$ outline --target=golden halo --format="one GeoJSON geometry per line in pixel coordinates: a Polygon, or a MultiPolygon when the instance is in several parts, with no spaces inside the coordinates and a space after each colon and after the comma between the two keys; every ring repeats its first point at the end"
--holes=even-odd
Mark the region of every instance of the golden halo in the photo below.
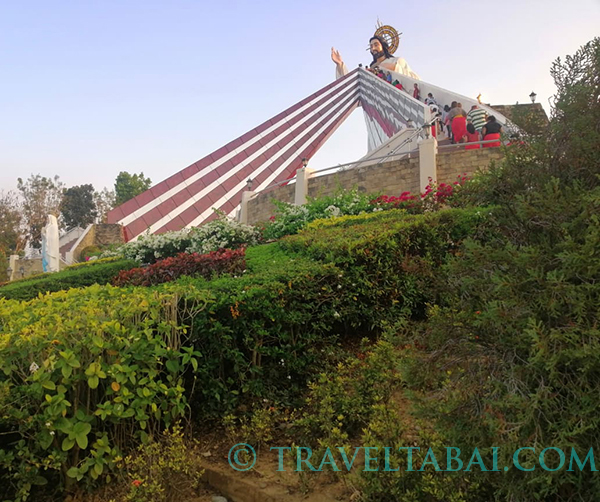
{"type": "Polygon", "coordinates": [[[384,39],[388,45],[390,54],[394,54],[399,46],[399,41],[401,33],[400,34],[392,27],[388,25],[385,25],[378,27],[373,36],[378,36],[384,39]]]}

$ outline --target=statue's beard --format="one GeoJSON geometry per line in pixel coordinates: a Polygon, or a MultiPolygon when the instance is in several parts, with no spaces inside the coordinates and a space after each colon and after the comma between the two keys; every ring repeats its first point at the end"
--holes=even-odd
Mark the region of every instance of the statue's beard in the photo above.
{"type": "Polygon", "coordinates": [[[380,52],[372,52],[373,57],[375,61],[379,60],[381,57],[385,58],[385,53],[382,51],[378,51],[380,52]]]}

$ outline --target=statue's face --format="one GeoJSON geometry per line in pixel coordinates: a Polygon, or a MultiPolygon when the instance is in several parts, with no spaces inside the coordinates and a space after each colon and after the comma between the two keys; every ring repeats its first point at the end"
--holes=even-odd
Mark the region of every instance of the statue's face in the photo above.
{"type": "Polygon", "coordinates": [[[380,41],[376,39],[372,39],[370,43],[370,51],[373,56],[383,53],[383,49],[382,45],[380,41]]]}

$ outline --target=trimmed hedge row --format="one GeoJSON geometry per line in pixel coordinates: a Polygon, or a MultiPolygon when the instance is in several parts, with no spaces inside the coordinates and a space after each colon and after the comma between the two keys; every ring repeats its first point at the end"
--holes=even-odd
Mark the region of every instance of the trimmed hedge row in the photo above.
{"type": "Polygon", "coordinates": [[[174,281],[183,276],[196,276],[210,279],[214,276],[230,273],[242,273],[245,269],[245,250],[242,248],[237,250],[223,249],[204,254],[192,253],[180,253],[176,256],[164,259],[146,267],[135,268],[128,270],[122,270],[112,281],[113,285],[122,287],[130,285],[139,286],[151,286],[174,281]]]}
{"type": "Polygon", "coordinates": [[[120,260],[88,264],[66,269],[57,273],[47,274],[6,284],[0,287],[0,298],[12,299],[26,301],[35,298],[40,294],[55,292],[72,288],[86,287],[95,284],[107,284],[122,270],[128,270],[139,265],[133,260],[120,260]]]}
{"type": "Polygon", "coordinates": [[[378,325],[383,321],[396,319],[401,310],[416,318],[424,318],[427,303],[438,300],[440,292],[440,267],[458,250],[463,239],[476,234],[486,239],[487,218],[491,210],[479,209],[451,209],[419,215],[410,215],[402,210],[395,210],[356,216],[348,216],[313,222],[298,235],[288,237],[280,241],[282,248],[321,261],[333,263],[349,274],[350,287],[357,302],[363,310],[360,318],[378,325]]]}

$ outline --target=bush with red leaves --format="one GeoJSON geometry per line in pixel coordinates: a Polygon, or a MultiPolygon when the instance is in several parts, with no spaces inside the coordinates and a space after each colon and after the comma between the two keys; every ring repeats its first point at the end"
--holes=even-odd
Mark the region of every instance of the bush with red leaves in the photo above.
{"type": "Polygon", "coordinates": [[[176,256],[164,259],[146,267],[136,268],[120,272],[112,281],[113,286],[125,286],[129,285],[140,286],[151,286],[175,280],[182,276],[198,276],[209,279],[216,275],[227,273],[242,273],[245,269],[245,249],[241,248],[236,250],[222,249],[205,254],[190,253],[180,253],[176,256]]]}

